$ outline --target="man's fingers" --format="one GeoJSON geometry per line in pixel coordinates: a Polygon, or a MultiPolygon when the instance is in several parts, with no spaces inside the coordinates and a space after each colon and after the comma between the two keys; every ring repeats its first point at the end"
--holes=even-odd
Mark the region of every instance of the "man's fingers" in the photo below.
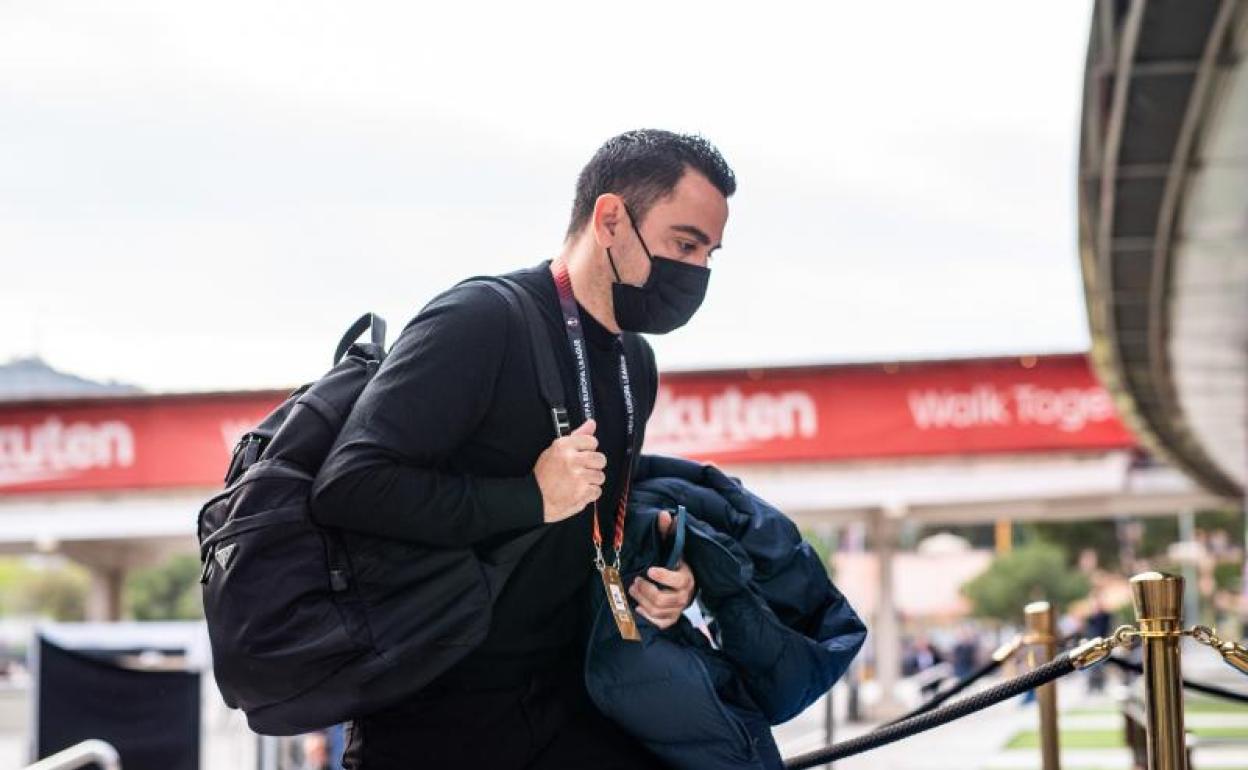
{"type": "Polygon", "coordinates": [[[600,486],[604,484],[606,479],[605,475],[602,471],[585,468],[581,472],[582,478],[589,483],[600,486]]]}
{"type": "Polygon", "coordinates": [[[637,578],[630,588],[630,593],[638,602],[652,612],[683,610],[684,606],[683,598],[679,592],[665,591],[646,581],[637,578]]]}
{"type": "Polygon", "coordinates": [[[606,468],[607,463],[605,455],[599,452],[583,452],[578,455],[577,460],[583,463],[585,467],[597,470],[602,470],[606,468]]]}
{"type": "Polygon", "coordinates": [[[638,578],[633,581],[628,590],[630,595],[636,603],[636,610],[638,614],[660,629],[665,629],[675,624],[683,612],[686,595],[681,593],[663,590],[645,580],[638,578]]]}
{"type": "Polygon", "coordinates": [[[572,431],[571,436],[592,436],[596,429],[596,421],[592,419],[586,421],[572,431]]]}
{"type": "Polygon", "coordinates": [[[680,614],[676,612],[666,612],[648,611],[639,604],[636,609],[636,614],[650,622],[651,624],[660,629],[665,629],[670,627],[678,621],[680,614]]]}
{"type": "Polygon", "coordinates": [[[591,452],[597,449],[598,445],[598,440],[593,435],[572,435],[559,440],[576,452],[591,452]]]}
{"type": "Polygon", "coordinates": [[[674,590],[679,591],[689,587],[692,583],[692,573],[682,569],[673,571],[660,567],[652,567],[647,570],[647,576],[653,580],[665,586],[674,590]]]}

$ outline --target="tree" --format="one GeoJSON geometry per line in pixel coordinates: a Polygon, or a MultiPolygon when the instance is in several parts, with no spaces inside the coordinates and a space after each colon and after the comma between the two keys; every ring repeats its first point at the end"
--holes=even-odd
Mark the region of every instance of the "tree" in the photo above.
{"type": "Polygon", "coordinates": [[[1118,527],[1112,519],[1084,521],[1034,522],[1022,524],[1019,528],[1023,543],[1041,541],[1062,547],[1071,556],[1076,557],[1086,548],[1096,552],[1098,565],[1104,570],[1115,571],[1120,569],[1120,547],[1118,527]]]}
{"type": "Polygon", "coordinates": [[[59,621],[79,621],[84,619],[89,585],[89,575],[81,566],[58,559],[38,558],[0,558],[0,616],[20,616],[48,618],[59,621]]]}
{"type": "Polygon", "coordinates": [[[1016,549],[994,561],[985,572],[963,585],[962,592],[972,603],[974,616],[1014,623],[1022,623],[1024,605],[1032,601],[1043,600],[1050,602],[1057,611],[1071,602],[1087,596],[1091,586],[1086,577],[1068,565],[1066,552],[1059,546],[1039,540],[1016,549]]]}
{"type": "Polygon", "coordinates": [[[836,546],[835,537],[822,534],[812,529],[802,529],[801,533],[802,539],[812,547],[821,562],[828,571],[830,576],[833,572],[833,556],[836,546]]]}
{"type": "Polygon", "coordinates": [[[195,620],[203,617],[201,592],[199,582],[200,564],[194,555],[177,555],[161,566],[136,571],[130,575],[125,587],[125,603],[129,614],[137,620],[195,620]]]}

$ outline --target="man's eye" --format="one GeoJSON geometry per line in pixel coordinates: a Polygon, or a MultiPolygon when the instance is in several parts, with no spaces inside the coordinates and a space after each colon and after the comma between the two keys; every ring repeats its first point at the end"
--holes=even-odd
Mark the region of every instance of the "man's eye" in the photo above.
{"type": "Polygon", "coordinates": [[[691,254],[695,252],[697,248],[697,244],[689,241],[678,241],[678,248],[682,254],[691,254]]]}

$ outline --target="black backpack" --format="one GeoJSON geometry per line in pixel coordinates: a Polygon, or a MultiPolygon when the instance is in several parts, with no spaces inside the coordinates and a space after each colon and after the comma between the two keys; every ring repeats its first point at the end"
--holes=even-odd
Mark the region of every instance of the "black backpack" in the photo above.
{"type": "MultiPolygon", "coordinates": [[[[210,636],[215,677],[227,706],[244,709],[250,728],[261,734],[290,735],[311,731],[377,711],[410,696],[477,646],[488,632],[492,603],[515,565],[541,533],[541,527],[524,533],[486,554],[470,549],[439,549],[317,525],[308,511],[312,483],[357,398],[384,360],[385,323],[380,317],[367,313],[348,330],[335,351],[333,367],[322,378],[299,387],[236,444],[225,478],[225,488],[202,506],[198,520],[204,610],[210,636]],[[355,342],[365,330],[371,330],[371,342],[355,342]]],[[[566,434],[568,423],[563,390],[542,319],[528,291],[506,278],[481,279],[507,299],[514,318],[528,327],[541,393],[555,423],[551,433],[566,434]]]]}

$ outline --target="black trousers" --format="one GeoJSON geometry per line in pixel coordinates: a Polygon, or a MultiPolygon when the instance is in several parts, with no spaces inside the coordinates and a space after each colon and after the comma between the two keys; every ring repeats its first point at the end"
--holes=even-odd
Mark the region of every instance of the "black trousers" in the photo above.
{"type": "Polygon", "coordinates": [[[487,768],[491,770],[661,770],[665,765],[636,740],[601,714],[586,694],[579,669],[535,676],[523,685],[503,688],[471,689],[435,686],[393,709],[353,721],[350,727],[343,767],[347,770],[438,770],[487,768]]]}

